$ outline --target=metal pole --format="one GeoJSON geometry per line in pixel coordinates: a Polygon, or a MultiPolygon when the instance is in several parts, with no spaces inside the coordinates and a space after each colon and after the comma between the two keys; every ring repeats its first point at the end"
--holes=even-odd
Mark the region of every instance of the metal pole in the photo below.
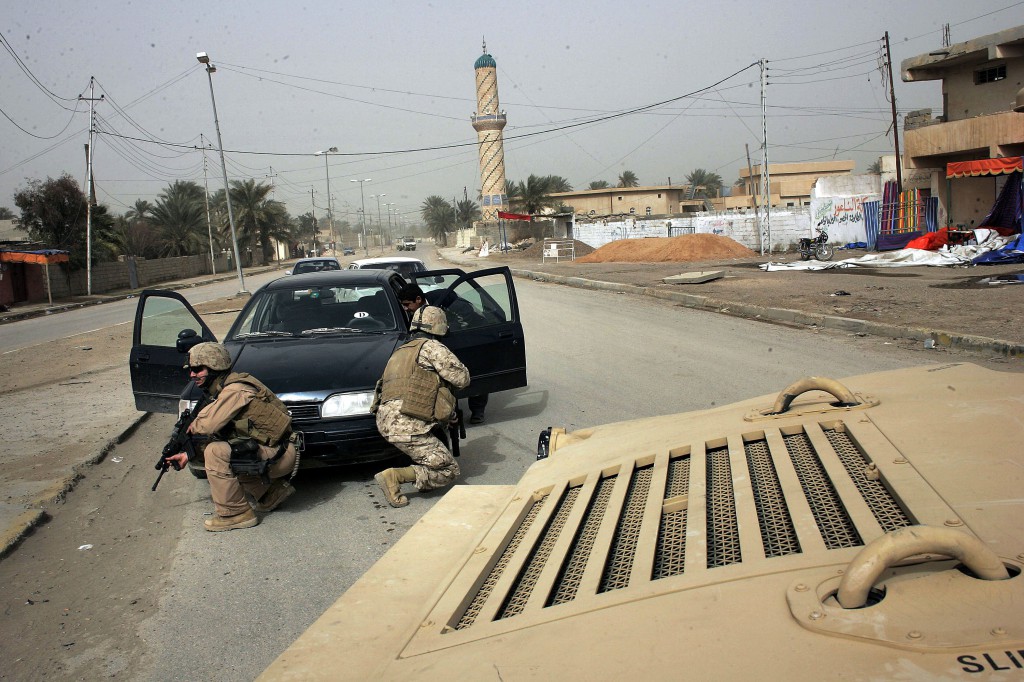
{"type": "Polygon", "coordinates": [[[361,230],[362,230],[364,245],[364,252],[367,257],[368,255],[368,242],[366,229],[365,208],[365,202],[363,186],[364,182],[372,180],[370,179],[352,179],[351,182],[358,182],[360,187],[361,204],[360,215],[361,230]]]}
{"type": "Polygon", "coordinates": [[[336,251],[336,240],[333,219],[332,196],[331,198],[329,175],[328,152],[324,152],[325,164],[326,180],[328,204],[328,218],[331,236],[332,248],[336,251]]]}
{"type": "Polygon", "coordinates": [[[216,275],[215,257],[212,240],[212,225],[210,208],[209,203],[209,194],[207,174],[207,159],[205,155],[205,140],[201,132],[201,145],[203,148],[203,157],[204,183],[205,193],[204,195],[208,227],[208,235],[211,259],[211,264],[212,274],[216,275]]]}
{"type": "Polygon", "coordinates": [[[383,245],[382,224],[380,204],[380,199],[382,195],[376,195],[376,199],[378,208],[378,231],[380,242],[381,253],[383,254],[384,250],[383,245]]]}
{"type": "MultiPolygon", "coordinates": [[[[757,198],[753,191],[753,177],[751,161],[749,151],[749,144],[745,144],[748,168],[748,174],[747,189],[748,193],[751,197],[755,214],[755,223],[760,226],[759,206],[757,198]]],[[[762,235],[760,242],[760,254],[764,255],[764,240],[762,235]]]]}
{"type": "Polygon", "coordinates": [[[229,222],[239,284],[239,294],[248,294],[245,288],[234,218],[230,195],[224,152],[212,81],[212,74],[215,70],[214,66],[207,61],[206,66],[212,103],[222,171],[229,222]]]}
{"type": "Polygon", "coordinates": [[[892,121],[896,162],[897,192],[901,194],[903,190],[902,179],[902,165],[900,155],[897,113],[897,107],[895,99],[889,39],[889,34],[887,30],[884,35],[884,39],[886,51],[886,61],[888,70],[889,86],[892,116],[892,121]]]}
{"type": "Polygon", "coordinates": [[[317,224],[315,216],[315,200],[313,188],[311,188],[311,198],[312,206],[311,213],[313,221],[312,231],[313,251],[312,255],[315,256],[321,255],[317,251],[316,238],[317,228],[317,224]]]}
{"type": "Polygon", "coordinates": [[[764,204],[765,208],[763,234],[767,239],[767,250],[770,255],[772,250],[771,229],[770,223],[771,203],[770,170],[769,170],[766,113],[767,64],[763,58],[760,62],[761,66],[761,99],[762,117],[763,149],[762,166],[761,170],[763,194],[765,198],[764,204]]]}
{"type": "MultiPolygon", "coordinates": [[[[87,164],[86,192],[87,198],[86,228],[87,254],[87,295],[91,295],[92,291],[91,281],[91,234],[93,197],[95,192],[93,186],[93,153],[95,126],[94,101],[98,101],[94,94],[95,81],[94,77],[90,77],[90,96],[86,98],[79,96],[79,100],[88,100],[90,104],[89,142],[86,148],[87,164]]],[[[103,100],[106,95],[102,95],[99,101],[103,100]]]]}

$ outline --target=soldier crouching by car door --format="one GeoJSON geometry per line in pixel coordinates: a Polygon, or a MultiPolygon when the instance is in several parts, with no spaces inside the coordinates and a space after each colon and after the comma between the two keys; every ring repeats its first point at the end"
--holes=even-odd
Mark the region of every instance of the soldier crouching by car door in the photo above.
{"type": "MultiPolygon", "coordinates": [[[[188,429],[189,433],[207,441],[202,452],[216,514],[203,522],[207,531],[220,531],[253,527],[260,522],[255,512],[271,512],[296,491],[288,480],[295,474],[298,462],[289,412],[277,396],[255,378],[245,373],[229,373],[231,362],[229,353],[222,344],[202,343],[190,349],[188,366],[195,384],[205,392],[210,401],[195,417],[188,429]],[[250,505],[246,493],[252,496],[256,504],[250,505]]],[[[189,461],[186,452],[167,458],[176,462],[179,469],[189,461]]]]}
{"type": "Polygon", "coordinates": [[[453,390],[467,387],[471,381],[469,371],[448,348],[437,339],[447,333],[448,327],[445,312],[434,306],[421,306],[414,312],[410,327],[412,338],[393,353],[377,386],[378,394],[374,404],[378,429],[384,438],[411,458],[413,466],[386,469],[374,476],[391,507],[402,507],[408,505],[408,499],[401,491],[402,483],[414,483],[417,490],[424,491],[448,486],[458,477],[460,470],[450,451],[431,431],[435,424],[447,424],[454,416],[456,404],[453,390]]]}

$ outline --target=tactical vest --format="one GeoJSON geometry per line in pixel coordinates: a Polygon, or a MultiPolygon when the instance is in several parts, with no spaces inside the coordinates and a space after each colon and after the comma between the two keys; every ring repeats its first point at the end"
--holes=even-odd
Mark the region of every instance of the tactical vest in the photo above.
{"type": "Polygon", "coordinates": [[[225,428],[222,434],[226,440],[253,439],[262,445],[276,446],[291,433],[291,417],[284,403],[261,382],[247,373],[230,373],[224,380],[224,386],[234,383],[243,383],[255,389],[257,395],[234,418],[225,428]]]}
{"type": "Polygon", "coordinates": [[[435,372],[425,369],[418,364],[417,360],[424,344],[429,339],[415,339],[398,348],[389,360],[382,378],[381,403],[398,399],[402,400],[401,413],[428,422],[436,421],[443,422],[449,419],[455,408],[455,398],[447,382],[435,372]]]}

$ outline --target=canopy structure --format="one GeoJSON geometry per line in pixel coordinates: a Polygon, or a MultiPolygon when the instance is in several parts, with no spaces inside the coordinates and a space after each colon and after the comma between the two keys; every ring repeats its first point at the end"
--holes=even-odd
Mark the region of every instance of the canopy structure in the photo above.
{"type": "Polygon", "coordinates": [[[947,179],[984,176],[991,176],[1016,172],[1024,170],[1024,157],[1008,157],[958,162],[951,162],[947,164],[947,179]]]}
{"type": "Polygon", "coordinates": [[[69,251],[46,249],[44,250],[0,250],[0,262],[40,264],[44,266],[48,301],[52,306],[52,292],[50,286],[48,265],[69,261],[69,251]]]}
{"type": "Polygon", "coordinates": [[[11,250],[0,250],[0,262],[25,263],[42,264],[46,265],[69,261],[68,251],[54,250],[37,250],[33,251],[11,250]]]}

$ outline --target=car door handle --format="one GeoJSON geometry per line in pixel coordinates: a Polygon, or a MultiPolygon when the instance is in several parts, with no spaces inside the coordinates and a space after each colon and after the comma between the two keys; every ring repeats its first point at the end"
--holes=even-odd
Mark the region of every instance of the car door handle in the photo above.
{"type": "Polygon", "coordinates": [[[514,334],[510,331],[505,331],[507,332],[501,332],[498,334],[498,338],[501,339],[505,339],[512,338],[514,334]]]}
{"type": "Polygon", "coordinates": [[[147,354],[141,354],[136,357],[137,362],[148,362],[149,360],[149,355],[147,354]]]}

